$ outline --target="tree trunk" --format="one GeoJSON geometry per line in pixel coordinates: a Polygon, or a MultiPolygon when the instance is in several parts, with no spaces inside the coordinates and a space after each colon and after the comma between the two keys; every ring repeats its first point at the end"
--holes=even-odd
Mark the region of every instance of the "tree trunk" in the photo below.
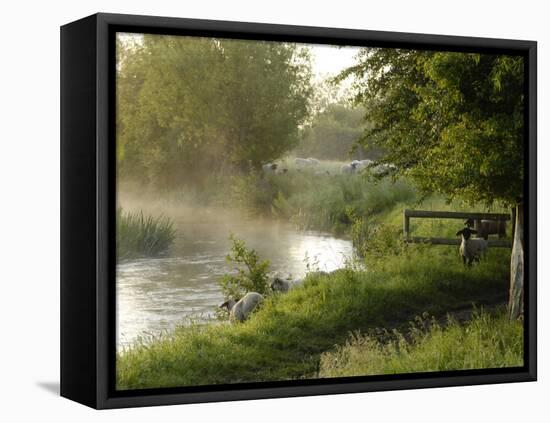
{"type": "Polygon", "coordinates": [[[513,236],[513,245],[511,257],[511,273],[508,310],[510,319],[516,319],[523,315],[524,299],[524,255],[523,222],[523,204],[519,203],[516,207],[515,220],[513,236]]]}

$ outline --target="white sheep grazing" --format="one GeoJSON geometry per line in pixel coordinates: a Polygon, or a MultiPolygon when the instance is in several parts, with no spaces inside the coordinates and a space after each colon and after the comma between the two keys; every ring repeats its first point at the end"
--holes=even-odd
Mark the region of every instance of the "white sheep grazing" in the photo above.
{"type": "Polygon", "coordinates": [[[357,171],[362,171],[362,170],[367,168],[370,163],[372,163],[372,161],[367,159],[363,160],[357,161],[353,161],[356,162],[356,166],[355,167],[357,171]]]}
{"type": "Polygon", "coordinates": [[[230,316],[230,320],[242,322],[246,320],[250,315],[264,299],[262,295],[258,293],[254,292],[249,292],[241,299],[237,301],[232,299],[229,300],[220,305],[220,308],[224,308],[228,311],[230,316]]]}
{"type": "Polygon", "coordinates": [[[488,248],[488,241],[480,238],[472,239],[471,235],[478,232],[467,227],[466,227],[456,233],[457,236],[461,235],[462,239],[459,250],[464,265],[471,266],[474,261],[479,261],[485,254],[488,248]]]}
{"type": "Polygon", "coordinates": [[[296,167],[300,169],[303,168],[307,168],[311,166],[313,164],[308,160],[310,159],[300,158],[295,158],[295,163],[296,167]]]}
{"type": "Polygon", "coordinates": [[[353,162],[349,164],[345,164],[341,166],[340,171],[343,174],[352,174],[356,172],[356,163],[353,163],[353,162]]]}

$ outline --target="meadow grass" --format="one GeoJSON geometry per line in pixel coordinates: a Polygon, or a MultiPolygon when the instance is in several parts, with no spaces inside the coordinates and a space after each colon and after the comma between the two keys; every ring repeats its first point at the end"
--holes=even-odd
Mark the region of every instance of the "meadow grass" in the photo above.
{"type": "Polygon", "coordinates": [[[116,217],[116,237],[117,257],[119,260],[136,257],[145,256],[155,256],[167,251],[175,239],[176,233],[172,220],[168,217],[160,216],[144,215],[143,211],[135,212],[125,212],[119,207],[116,217]]]}
{"type": "Polygon", "coordinates": [[[353,334],[345,344],[325,353],[321,357],[319,377],[346,377],[364,375],[394,374],[511,367],[523,367],[523,321],[510,321],[505,311],[501,309],[498,313],[491,314],[482,310],[474,314],[471,320],[464,323],[459,323],[451,317],[444,326],[434,320],[426,323],[414,324],[408,332],[395,331],[386,334],[385,339],[370,335],[353,334]]]}
{"type": "Polygon", "coordinates": [[[454,248],[441,247],[435,258],[432,251],[414,247],[404,254],[392,256],[367,271],[345,269],[326,275],[312,274],[306,278],[304,284],[285,295],[275,295],[266,299],[261,308],[248,321],[238,324],[221,323],[201,326],[195,325],[179,327],[174,333],[149,343],[143,342],[119,354],[117,358],[117,389],[129,389],[282,380],[318,377],[322,354],[347,341],[351,331],[367,332],[375,328],[401,328],[416,316],[426,312],[431,315],[442,316],[451,311],[504,302],[509,279],[508,258],[502,251],[491,251],[488,260],[470,269],[465,269],[459,262],[454,248]]]}

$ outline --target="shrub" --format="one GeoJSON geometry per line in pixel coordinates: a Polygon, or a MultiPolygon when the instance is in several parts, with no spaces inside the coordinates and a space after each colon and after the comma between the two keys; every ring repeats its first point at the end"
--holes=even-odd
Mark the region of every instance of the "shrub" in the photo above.
{"type": "Polygon", "coordinates": [[[267,260],[261,261],[258,254],[255,250],[247,248],[244,241],[237,238],[232,233],[229,237],[232,243],[231,251],[226,257],[227,262],[231,263],[236,265],[236,274],[225,274],[220,281],[220,286],[223,294],[226,299],[237,299],[241,298],[248,292],[256,292],[265,296],[269,293],[268,271],[270,262],[267,260]]]}

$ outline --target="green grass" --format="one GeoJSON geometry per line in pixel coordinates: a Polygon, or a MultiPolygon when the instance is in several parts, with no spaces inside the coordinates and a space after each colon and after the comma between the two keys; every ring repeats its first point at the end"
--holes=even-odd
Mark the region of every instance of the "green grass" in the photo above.
{"type": "Polygon", "coordinates": [[[386,335],[386,340],[381,340],[374,336],[355,334],[344,345],[322,355],[320,367],[320,377],[344,377],[364,375],[399,374],[417,372],[429,372],[471,369],[514,367],[523,367],[523,323],[519,321],[510,321],[504,311],[492,315],[483,311],[475,314],[471,320],[462,324],[452,319],[444,326],[434,321],[428,323],[428,328],[424,327],[425,322],[414,326],[406,335],[398,331],[386,335]]]}
{"type": "Polygon", "coordinates": [[[434,257],[434,251],[412,248],[405,254],[389,257],[368,271],[341,270],[326,276],[309,276],[301,288],[295,289],[286,295],[274,296],[267,299],[260,310],[244,323],[182,326],[173,334],[149,343],[138,344],[117,356],[117,389],[128,389],[296,379],[317,377],[322,354],[347,340],[350,332],[357,331],[366,332],[378,327],[397,328],[424,312],[441,317],[450,311],[471,307],[504,302],[509,278],[509,259],[503,251],[490,251],[486,261],[470,269],[464,269],[457,258],[456,249],[441,247],[434,257]]]}
{"type": "Polygon", "coordinates": [[[128,258],[147,256],[155,256],[166,252],[174,241],[176,234],[172,220],[169,217],[159,216],[144,215],[142,211],[138,212],[125,212],[120,208],[117,209],[116,228],[117,258],[120,260],[128,258]]]}
{"type": "Polygon", "coordinates": [[[300,172],[291,169],[287,175],[272,175],[252,174],[234,177],[231,190],[234,202],[252,214],[266,215],[290,222],[300,229],[328,231],[337,234],[345,233],[351,225],[353,215],[369,216],[387,211],[398,202],[412,202],[415,197],[415,192],[411,185],[401,180],[394,183],[388,179],[375,183],[359,175],[324,174],[316,175],[311,171],[300,172]]]}

